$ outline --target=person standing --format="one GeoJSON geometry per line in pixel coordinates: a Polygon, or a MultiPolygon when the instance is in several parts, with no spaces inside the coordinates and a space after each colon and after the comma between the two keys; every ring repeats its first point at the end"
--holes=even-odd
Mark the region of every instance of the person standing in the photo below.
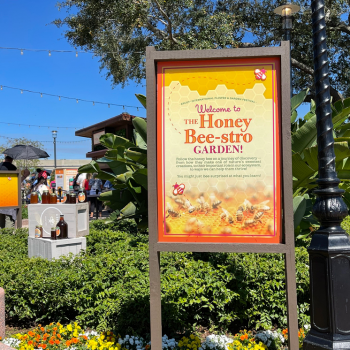
{"type": "MultiPolygon", "coordinates": [[[[14,228],[16,218],[18,209],[10,209],[0,208],[0,228],[14,228]]],[[[4,162],[0,162],[0,171],[13,171],[18,170],[16,166],[12,164],[13,160],[14,159],[6,155],[4,162]]],[[[28,169],[25,169],[21,178],[21,183],[30,173],[28,169]]]]}
{"type": "MultiPolygon", "coordinates": [[[[102,180],[97,178],[97,173],[94,173],[91,180],[89,182],[89,188],[90,192],[89,193],[90,195],[94,195],[98,194],[102,192],[102,180]]],[[[96,197],[91,200],[90,213],[90,218],[92,218],[94,214],[95,209],[95,205],[98,207],[99,217],[102,217],[102,202],[97,199],[97,197],[96,197]]]]}

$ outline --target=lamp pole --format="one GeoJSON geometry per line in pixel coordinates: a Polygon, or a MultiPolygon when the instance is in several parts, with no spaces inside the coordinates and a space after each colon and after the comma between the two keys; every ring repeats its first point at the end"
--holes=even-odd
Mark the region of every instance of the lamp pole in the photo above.
{"type": "MultiPolygon", "coordinates": [[[[274,12],[275,13],[281,16],[282,16],[282,28],[284,31],[284,39],[285,41],[289,41],[290,47],[291,50],[291,33],[293,26],[293,17],[292,15],[300,10],[300,6],[295,4],[287,3],[285,4],[280,6],[275,9],[274,12]]],[[[291,97],[293,96],[292,75],[292,69],[290,69],[290,93],[291,97]]],[[[292,67],[291,63],[289,67],[292,67]]],[[[291,60],[291,55],[290,57],[290,62],[291,60]]]]}
{"type": "Polygon", "coordinates": [[[54,140],[53,142],[54,144],[54,168],[56,172],[56,145],[57,131],[55,130],[52,131],[52,136],[54,140]]]}
{"type": "Polygon", "coordinates": [[[318,151],[318,188],[314,192],[317,197],[313,210],[313,214],[320,222],[320,228],[313,234],[311,243],[308,249],[309,257],[311,303],[310,307],[311,321],[311,329],[304,342],[304,350],[333,349],[350,349],[350,240],[348,234],[339,226],[347,214],[347,208],[341,196],[344,191],[338,188],[339,181],[335,168],[335,160],[332,115],[328,63],[326,39],[326,28],[324,8],[324,0],[311,0],[314,56],[314,76],[316,101],[316,120],[318,151]]]}

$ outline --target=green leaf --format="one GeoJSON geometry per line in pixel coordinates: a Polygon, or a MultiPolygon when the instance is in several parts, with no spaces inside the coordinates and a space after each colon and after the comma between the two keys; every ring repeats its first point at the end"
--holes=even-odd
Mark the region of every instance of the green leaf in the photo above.
{"type": "Polygon", "coordinates": [[[312,142],[316,139],[317,132],[316,127],[316,115],[312,117],[301,127],[292,135],[292,148],[293,152],[303,152],[304,149],[311,146],[312,142]]]}
{"type": "Polygon", "coordinates": [[[129,158],[136,162],[146,166],[147,164],[147,150],[142,149],[137,147],[132,147],[125,151],[125,155],[129,158]]]}
{"type": "MultiPolygon", "coordinates": [[[[145,120],[141,118],[137,117],[133,119],[132,122],[136,130],[140,135],[143,140],[147,143],[147,124],[145,120]]],[[[130,148],[130,145],[129,147],[126,148],[130,148]]]]}
{"type": "Polygon", "coordinates": [[[92,160],[89,164],[84,165],[80,167],[79,166],[78,172],[81,173],[92,173],[99,172],[100,170],[99,166],[96,161],[92,160]]]}
{"type": "Polygon", "coordinates": [[[142,94],[135,94],[136,97],[145,109],[147,108],[146,105],[146,96],[142,94]]]}
{"type": "Polygon", "coordinates": [[[142,138],[138,132],[137,133],[136,129],[133,129],[133,133],[136,146],[143,149],[147,149],[147,144],[142,138]]]}
{"type": "Polygon", "coordinates": [[[293,198],[293,204],[294,222],[294,226],[295,228],[298,227],[305,213],[306,205],[306,200],[304,197],[298,196],[293,198]]]}
{"type": "Polygon", "coordinates": [[[122,147],[126,148],[135,147],[135,144],[134,144],[127,139],[119,136],[117,136],[111,133],[106,133],[100,137],[100,140],[101,144],[109,149],[117,149],[118,147],[122,147]]]}
{"type": "Polygon", "coordinates": [[[294,123],[297,118],[298,114],[296,110],[293,110],[292,113],[291,119],[291,123],[294,123]]]}
{"type": "Polygon", "coordinates": [[[291,107],[292,111],[293,111],[299,107],[302,104],[306,97],[309,91],[309,89],[299,92],[298,94],[293,96],[291,100],[291,107]]]}
{"type": "Polygon", "coordinates": [[[147,173],[147,169],[140,169],[136,171],[135,171],[132,176],[135,181],[147,190],[148,190],[147,173]]]}
{"type": "Polygon", "coordinates": [[[310,177],[314,176],[315,174],[315,170],[309,167],[301,157],[299,153],[296,153],[292,155],[292,173],[294,177],[298,179],[297,181],[293,181],[293,190],[294,190],[300,186],[302,187],[309,183],[310,181],[310,177]]]}
{"type": "Polygon", "coordinates": [[[124,217],[129,217],[134,215],[135,214],[137,209],[134,203],[130,202],[125,206],[125,207],[120,210],[121,215],[126,216],[124,217]]]}
{"type": "Polygon", "coordinates": [[[310,107],[310,111],[314,112],[315,113],[316,108],[316,104],[314,100],[312,99],[311,98],[310,107]]]}
{"type": "Polygon", "coordinates": [[[303,153],[304,157],[304,159],[307,163],[309,167],[311,167],[314,171],[318,171],[318,147],[316,146],[312,146],[314,147],[306,148],[303,153]]]}
{"type": "Polygon", "coordinates": [[[341,100],[339,100],[333,104],[334,108],[340,113],[343,109],[343,104],[341,100]]]}

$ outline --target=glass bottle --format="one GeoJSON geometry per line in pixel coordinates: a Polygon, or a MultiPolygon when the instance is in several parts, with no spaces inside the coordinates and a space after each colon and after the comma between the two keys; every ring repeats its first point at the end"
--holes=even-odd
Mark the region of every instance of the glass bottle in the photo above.
{"type": "Polygon", "coordinates": [[[70,202],[70,194],[68,190],[66,194],[66,199],[65,203],[69,204],[70,202]]]}
{"type": "Polygon", "coordinates": [[[38,202],[38,193],[35,191],[34,190],[31,194],[30,200],[30,204],[37,204],[38,202]]]}
{"type": "Polygon", "coordinates": [[[51,230],[51,240],[57,240],[56,227],[52,227],[51,230]]]}
{"type": "Polygon", "coordinates": [[[56,193],[51,193],[50,196],[50,204],[57,204],[57,197],[56,193]]]}
{"type": "Polygon", "coordinates": [[[43,192],[42,199],[42,204],[49,204],[50,202],[50,195],[48,190],[44,190],[43,192]]]}
{"type": "Polygon", "coordinates": [[[43,236],[43,230],[42,225],[36,225],[35,230],[35,238],[42,238],[43,236]]]}
{"type": "Polygon", "coordinates": [[[87,202],[87,198],[86,191],[82,184],[81,183],[80,188],[78,195],[78,201],[79,203],[83,203],[87,202]]]}
{"type": "Polygon", "coordinates": [[[64,215],[60,215],[60,219],[56,226],[56,231],[57,239],[64,239],[68,238],[68,225],[64,220],[64,215]]]}
{"type": "Polygon", "coordinates": [[[70,203],[72,204],[76,204],[76,198],[77,198],[75,193],[73,191],[70,195],[70,203]]]}

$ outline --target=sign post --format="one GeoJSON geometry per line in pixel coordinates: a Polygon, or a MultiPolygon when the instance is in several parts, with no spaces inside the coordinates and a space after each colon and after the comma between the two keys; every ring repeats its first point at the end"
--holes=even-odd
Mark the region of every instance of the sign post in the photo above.
{"type": "Polygon", "coordinates": [[[283,42],[281,47],[267,48],[212,50],[174,51],[157,52],[153,47],[148,47],[146,52],[147,92],[149,227],[151,333],[152,346],[161,350],[161,321],[160,251],[281,253],[285,255],[289,338],[289,349],[298,350],[298,334],[292,194],[292,173],[290,131],[290,74],[281,74],[290,70],[289,43],[283,42]]]}
{"type": "Polygon", "coordinates": [[[0,209],[18,209],[16,218],[17,224],[17,228],[22,228],[22,214],[21,191],[21,175],[19,169],[14,171],[0,171],[0,192],[1,190],[0,199],[0,209]]]}

